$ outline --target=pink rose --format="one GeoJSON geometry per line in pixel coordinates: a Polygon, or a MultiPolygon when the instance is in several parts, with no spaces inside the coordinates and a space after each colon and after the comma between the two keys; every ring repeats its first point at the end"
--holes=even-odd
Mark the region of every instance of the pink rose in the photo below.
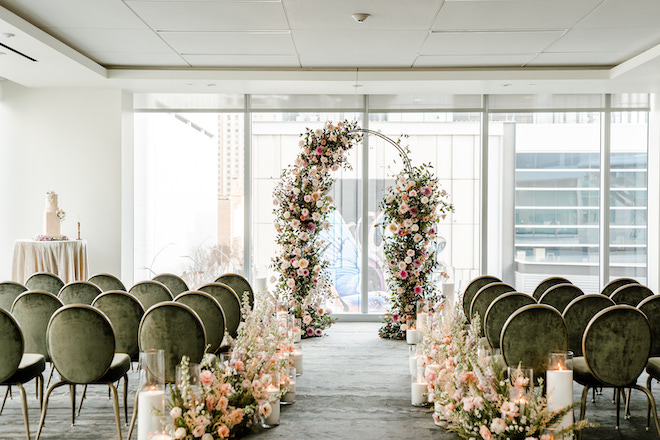
{"type": "Polygon", "coordinates": [[[492,436],[490,430],[484,425],[482,425],[479,430],[480,434],[484,440],[491,440],[492,438],[492,436]]]}
{"type": "Polygon", "coordinates": [[[414,289],[414,293],[419,294],[423,293],[422,292],[422,287],[420,286],[415,286],[414,289]]]}
{"type": "Polygon", "coordinates": [[[170,412],[170,416],[174,419],[181,417],[182,413],[182,411],[180,407],[173,407],[170,412]]]}
{"type": "Polygon", "coordinates": [[[308,336],[310,337],[314,335],[314,329],[312,327],[308,327],[306,331],[307,335],[308,336]]]}
{"type": "Polygon", "coordinates": [[[214,375],[210,370],[203,370],[200,374],[200,379],[203,384],[207,386],[211,385],[213,381],[215,376],[214,375]]]}
{"type": "Polygon", "coordinates": [[[409,276],[408,275],[407,271],[403,270],[399,273],[400,278],[403,279],[405,279],[409,276]]]}
{"type": "Polygon", "coordinates": [[[230,432],[229,428],[225,425],[221,425],[218,429],[217,433],[220,438],[225,438],[229,437],[230,433],[230,432]]]}
{"type": "Polygon", "coordinates": [[[501,418],[497,418],[492,421],[490,428],[491,431],[497,435],[501,434],[505,431],[506,427],[506,421],[501,418]]]}
{"type": "Polygon", "coordinates": [[[241,360],[237,360],[235,364],[236,369],[240,371],[243,370],[244,370],[244,364],[241,360]]]}
{"type": "Polygon", "coordinates": [[[204,434],[205,428],[206,427],[202,424],[196,426],[195,427],[193,431],[193,436],[196,437],[200,437],[204,434]]]}
{"type": "Polygon", "coordinates": [[[323,333],[322,329],[319,328],[315,330],[315,336],[322,336],[323,334],[323,333]]]}

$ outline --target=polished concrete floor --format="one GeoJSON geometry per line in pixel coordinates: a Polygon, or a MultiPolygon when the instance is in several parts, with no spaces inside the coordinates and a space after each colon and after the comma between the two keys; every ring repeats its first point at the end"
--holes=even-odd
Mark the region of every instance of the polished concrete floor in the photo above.
{"type": "MultiPolygon", "coordinates": [[[[327,332],[329,336],[303,341],[304,371],[297,384],[297,400],[293,405],[282,408],[280,426],[251,434],[245,439],[275,440],[340,439],[344,440],[399,439],[457,439],[458,437],[434,425],[428,408],[415,408],[410,405],[408,366],[408,348],[405,342],[384,340],[377,337],[378,323],[340,322],[327,332]]],[[[104,385],[88,389],[88,397],[75,425],[71,427],[69,394],[66,386],[53,393],[41,439],[46,440],[62,439],[89,440],[118,439],[112,405],[104,385]]],[[[598,423],[600,427],[587,430],[583,436],[584,440],[635,439],[660,439],[656,430],[646,431],[646,400],[640,392],[633,392],[631,420],[622,420],[619,431],[614,429],[615,412],[611,390],[605,390],[596,400],[595,405],[589,401],[586,418],[598,423]]],[[[18,390],[14,389],[13,399],[8,400],[0,419],[0,440],[26,439],[18,390]]],[[[35,437],[40,414],[32,383],[26,386],[28,392],[31,438],[35,437]]],[[[129,418],[132,410],[132,400],[137,382],[137,375],[132,371],[129,381],[129,418]]],[[[124,423],[122,410],[122,435],[125,440],[128,430],[124,423]]],[[[575,398],[580,399],[581,387],[575,384],[575,398]]],[[[655,395],[660,399],[660,391],[655,395]]]]}

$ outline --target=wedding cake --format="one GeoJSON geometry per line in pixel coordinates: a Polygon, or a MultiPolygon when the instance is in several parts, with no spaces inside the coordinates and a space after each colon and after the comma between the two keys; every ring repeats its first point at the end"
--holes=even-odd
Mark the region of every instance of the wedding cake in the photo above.
{"type": "Polygon", "coordinates": [[[39,236],[43,240],[64,240],[67,238],[61,235],[60,230],[61,221],[64,217],[64,212],[58,208],[58,195],[52,191],[46,192],[46,198],[43,222],[43,235],[39,236]]]}

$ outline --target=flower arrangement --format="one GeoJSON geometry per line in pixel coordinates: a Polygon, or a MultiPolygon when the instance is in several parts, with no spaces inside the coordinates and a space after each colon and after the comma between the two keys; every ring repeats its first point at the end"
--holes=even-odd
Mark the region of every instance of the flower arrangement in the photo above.
{"type": "Polygon", "coordinates": [[[419,299],[435,299],[438,291],[431,281],[431,277],[438,264],[435,258],[436,223],[454,209],[452,204],[447,202],[448,194],[439,184],[429,163],[414,167],[406,167],[396,177],[395,184],[387,188],[380,207],[384,212],[385,231],[384,238],[384,251],[386,262],[387,285],[391,293],[390,302],[390,312],[386,314],[384,324],[378,332],[382,338],[405,339],[408,322],[415,317],[416,304],[419,299]]]}
{"type": "MultiPolygon", "coordinates": [[[[194,391],[190,386],[172,387],[168,407],[171,420],[170,427],[175,439],[191,440],[195,439],[212,440],[239,437],[259,423],[261,417],[268,417],[272,409],[270,404],[287,389],[280,390],[279,376],[284,375],[289,363],[289,354],[293,348],[288,336],[282,332],[278,321],[274,314],[274,298],[265,296],[251,312],[247,304],[243,311],[246,320],[239,329],[237,338],[231,341],[233,346],[229,360],[225,363],[215,362],[207,354],[201,364],[200,388],[194,391]],[[269,387],[278,389],[276,393],[269,392],[269,387]]],[[[185,377],[188,372],[189,359],[184,357],[181,363],[183,383],[187,384],[185,377]]]]}
{"type": "Polygon", "coordinates": [[[35,241],[63,241],[68,240],[68,237],[64,235],[56,236],[48,236],[40,234],[35,237],[35,241]]]}
{"type": "Polygon", "coordinates": [[[529,378],[521,376],[504,377],[505,368],[501,360],[482,349],[478,349],[479,333],[478,317],[467,328],[467,319],[457,310],[452,311],[447,308],[438,312],[431,330],[422,343],[429,393],[435,404],[436,411],[433,416],[437,424],[441,424],[465,439],[506,440],[545,440],[551,438],[550,432],[557,438],[588,426],[594,426],[583,420],[563,429],[557,427],[566,413],[573,410],[573,406],[555,411],[549,410],[543,391],[542,379],[535,385],[528,383],[529,378]]]}
{"type": "Polygon", "coordinates": [[[328,193],[334,183],[331,172],[350,168],[347,159],[347,152],[362,138],[355,132],[358,123],[345,121],[336,124],[328,123],[321,129],[307,129],[299,143],[301,150],[294,163],[284,170],[274,191],[274,202],[275,225],[280,252],[273,260],[273,267],[279,275],[272,280],[276,284],[279,295],[297,317],[311,322],[305,324],[305,336],[318,336],[335,321],[326,313],[317,313],[329,296],[330,288],[326,273],[328,263],[322,257],[324,243],[319,237],[320,231],[329,229],[328,215],[335,209],[332,198],[328,193]],[[308,330],[312,329],[313,335],[308,330]]]}

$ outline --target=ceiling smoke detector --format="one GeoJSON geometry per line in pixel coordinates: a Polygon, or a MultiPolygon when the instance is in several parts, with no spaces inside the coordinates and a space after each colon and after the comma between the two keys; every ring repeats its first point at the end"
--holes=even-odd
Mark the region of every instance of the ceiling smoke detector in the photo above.
{"type": "Polygon", "coordinates": [[[355,21],[359,23],[363,23],[370,15],[371,14],[363,13],[354,13],[356,14],[352,14],[352,17],[355,21]]]}

